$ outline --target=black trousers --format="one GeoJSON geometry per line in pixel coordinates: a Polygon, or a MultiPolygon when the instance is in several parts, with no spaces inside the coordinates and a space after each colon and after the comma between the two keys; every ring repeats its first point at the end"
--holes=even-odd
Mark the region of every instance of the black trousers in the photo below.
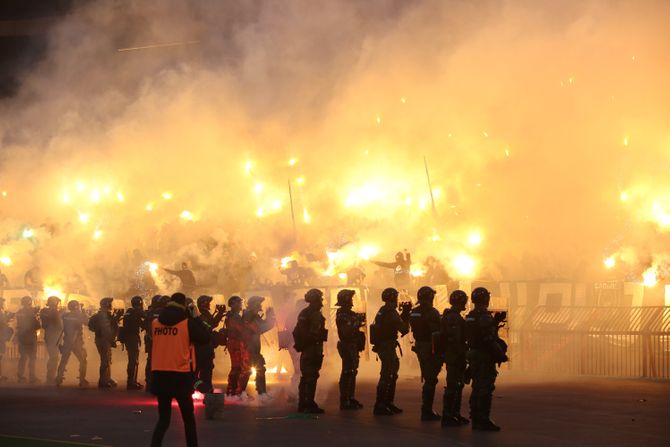
{"type": "Polygon", "coordinates": [[[185,429],[186,443],[187,447],[197,447],[198,445],[193,402],[191,395],[186,392],[177,396],[173,396],[169,394],[157,395],[158,405],[159,419],[156,425],[152,436],[151,447],[160,447],[165,434],[170,425],[172,406],[172,398],[176,399],[179,407],[185,429]]]}
{"type": "Polygon", "coordinates": [[[127,384],[133,384],[138,383],[137,376],[138,376],[139,356],[139,340],[132,340],[125,344],[128,359],[127,370],[127,384]]]}

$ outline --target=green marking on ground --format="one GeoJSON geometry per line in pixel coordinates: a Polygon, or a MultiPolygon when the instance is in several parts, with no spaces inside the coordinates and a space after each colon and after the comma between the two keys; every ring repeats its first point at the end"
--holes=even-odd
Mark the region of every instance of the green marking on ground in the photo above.
{"type": "Polygon", "coordinates": [[[10,447],[94,447],[110,447],[100,444],[92,444],[79,442],[65,441],[52,440],[36,438],[0,435],[0,445],[10,447]]]}

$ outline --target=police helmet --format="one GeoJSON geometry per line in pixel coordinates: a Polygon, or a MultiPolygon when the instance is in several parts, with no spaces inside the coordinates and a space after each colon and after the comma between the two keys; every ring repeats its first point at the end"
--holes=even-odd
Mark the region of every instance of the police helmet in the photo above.
{"type": "Polygon", "coordinates": [[[435,290],[428,286],[423,286],[418,290],[417,294],[417,298],[419,302],[429,301],[433,300],[436,293],[436,291],[435,290]]]}
{"type": "Polygon", "coordinates": [[[228,299],[228,306],[231,307],[232,307],[237,304],[242,302],[242,298],[236,295],[232,296],[228,299]]]}
{"type": "Polygon", "coordinates": [[[68,310],[73,311],[78,309],[79,307],[79,302],[76,300],[70,300],[67,305],[68,310]]]}
{"type": "Polygon", "coordinates": [[[61,301],[59,297],[55,296],[49,296],[46,302],[47,306],[54,304],[58,305],[60,302],[61,301]]]}
{"type": "Polygon", "coordinates": [[[171,297],[166,295],[162,295],[159,300],[158,303],[159,305],[164,306],[165,306],[170,302],[171,298],[171,297]]]}
{"type": "Polygon", "coordinates": [[[256,307],[256,306],[260,307],[265,299],[264,297],[258,296],[253,296],[249,298],[247,303],[247,307],[256,307]]]}
{"type": "Polygon", "coordinates": [[[163,297],[160,295],[154,295],[151,300],[151,306],[156,307],[156,306],[160,306],[163,297]]]}
{"type": "Polygon", "coordinates": [[[144,305],[142,297],[138,296],[135,296],[131,298],[131,306],[135,308],[140,308],[144,305]]]}
{"type": "Polygon", "coordinates": [[[109,297],[105,297],[100,300],[100,307],[103,308],[107,308],[111,309],[112,307],[113,302],[113,298],[109,297]]]}
{"type": "Polygon", "coordinates": [[[323,293],[321,290],[317,289],[310,289],[310,290],[306,292],[304,298],[306,302],[311,303],[320,302],[323,297],[323,293]]]}
{"type": "Polygon", "coordinates": [[[205,295],[200,295],[202,296],[198,297],[197,302],[198,307],[206,306],[208,304],[213,300],[213,297],[205,295]]]}
{"type": "Polygon", "coordinates": [[[383,302],[388,302],[397,300],[399,293],[395,288],[387,288],[383,290],[381,297],[383,302]]]}
{"type": "Polygon", "coordinates": [[[472,291],[471,299],[474,304],[480,304],[488,305],[490,301],[490,292],[486,288],[482,287],[478,287],[472,291]]]}
{"type": "Polygon", "coordinates": [[[32,305],[32,297],[28,296],[25,296],[21,298],[21,305],[24,306],[28,306],[32,305]]]}
{"type": "Polygon", "coordinates": [[[343,289],[338,292],[337,297],[337,301],[335,306],[353,306],[353,297],[355,294],[355,290],[349,289],[343,289]]]}
{"type": "Polygon", "coordinates": [[[451,305],[464,306],[467,302],[468,297],[466,293],[464,291],[460,290],[455,290],[450,294],[449,298],[449,302],[451,305]]]}
{"type": "Polygon", "coordinates": [[[184,306],[186,305],[187,299],[185,295],[183,293],[177,292],[178,293],[174,293],[169,299],[171,301],[181,305],[184,306]]]}

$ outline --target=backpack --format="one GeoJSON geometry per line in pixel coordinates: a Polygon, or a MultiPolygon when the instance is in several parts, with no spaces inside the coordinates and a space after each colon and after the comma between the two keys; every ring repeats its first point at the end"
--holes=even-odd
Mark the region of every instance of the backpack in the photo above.
{"type": "Polygon", "coordinates": [[[294,342],[294,348],[297,352],[301,352],[308,346],[309,342],[309,334],[307,321],[306,319],[298,318],[297,324],[292,333],[294,342]]]}
{"type": "Polygon", "coordinates": [[[97,314],[95,314],[89,318],[88,325],[89,330],[95,333],[97,332],[98,326],[98,318],[99,314],[95,313],[97,314]]]}

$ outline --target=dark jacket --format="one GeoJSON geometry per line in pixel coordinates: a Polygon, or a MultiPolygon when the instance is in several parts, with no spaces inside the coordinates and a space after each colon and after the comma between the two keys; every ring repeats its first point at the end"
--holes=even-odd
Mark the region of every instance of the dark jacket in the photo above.
{"type": "Polygon", "coordinates": [[[144,310],[139,308],[128,308],[123,317],[123,342],[127,344],[139,344],[140,340],[140,333],[145,327],[145,321],[144,323],[145,314],[144,310]]]}
{"type": "MultiPolygon", "coordinates": [[[[163,371],[152,371],[151,392],[156,395],[167,395],[174,396],[187,394],[189,395],[193,392],[194,378],[194,374],[189,372],[163,371]]],[[[191,344],[198,345],[206,344],[210,343],[211,335],[209,330],[200,318],[191,318],[183,307],[169,305],[160,312],[157,320],[162,324],[168,326],[173,326],[188,318],[188,324],[189,336],[191,344]]]]}

